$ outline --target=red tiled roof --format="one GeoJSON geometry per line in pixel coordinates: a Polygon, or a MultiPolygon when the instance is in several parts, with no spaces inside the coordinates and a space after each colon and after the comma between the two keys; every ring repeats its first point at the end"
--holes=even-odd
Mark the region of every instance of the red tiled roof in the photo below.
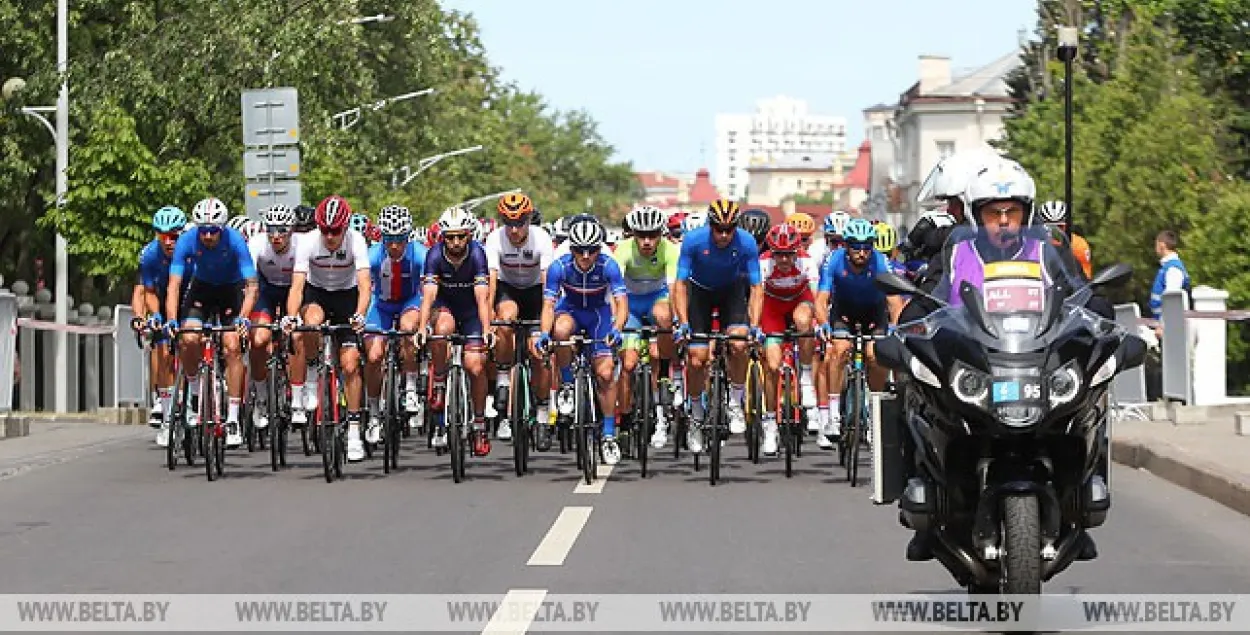
{"type": "Polygon", "coordinates": [[[858,148],[858,153],[856,161],[851,171],[845,177],[843,183],[847,186],[867,191],[869,188],[869,179],[871,163],[871,145],[869,141],[865,139],[858,148]]]}
{"type": "Polygon", "coordinates": [[[705,168],[701,168],[696,174],[695,182],[691,187],[689,192],[688,199],[691,204],[707,204],[722,197],[710,181],[710,172],[705,168]]]}
{"type": "Polygon", "coordinates": [[[679,180],[659,172],[641,172],[634,174],[644,189],[670,188],[675,189],[679,186],[679,180]]]}

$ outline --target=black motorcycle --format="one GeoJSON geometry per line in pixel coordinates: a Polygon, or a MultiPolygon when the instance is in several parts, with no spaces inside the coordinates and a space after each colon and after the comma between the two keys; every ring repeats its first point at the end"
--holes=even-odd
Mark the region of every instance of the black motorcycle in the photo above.
{"type": "MultiPolygon", "coordinates": [[[[923,319],[900,326],[895,336],[878,342],[876,358],[901,378],[894,425],[884,415],[875,459],[880,463],[877,503],[899,501],[901,524],[926,534],[932,553],[970,593],[1038,594],[1043,583],[1068,567],[1082,552],[1088,529],[1102,525],[1109,509],[1108,391],[1115,376],[1144,362],[1145,342],[1085,307],[1096,289],[1126,283],[1133,271],[1126,265],[1113,265],[1087,282],[1068,272],[1046,233],[1029,229],[1005,241],[989,232],[962,227],[947,244],[945,263],[956,262],[929,298],[942,308],[923,319]]],[[[927,295],[905,279],[886,273],[877,278],[877,285],[890,293],[927,295]]]]}

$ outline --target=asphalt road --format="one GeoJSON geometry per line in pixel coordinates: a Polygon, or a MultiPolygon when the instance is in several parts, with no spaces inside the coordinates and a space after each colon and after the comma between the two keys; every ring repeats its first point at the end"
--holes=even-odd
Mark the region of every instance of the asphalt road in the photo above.
{"type": "MultiPolygon", "coordinates": [[[[293,467],[279,473],[270,472],[267,452],[231,452],[223,480],[208,484],[200,467],[168,471],[147,430],[134,430],[29,458],[0,443],[0,571],[0,593],[505,593],[511,589],[546,589],[548,593],[788,593],[959,592],[937,563],[907,563],[902,556],[909,532],[898,525],[894,506],[873,507],[865,489],[846,486],[831,454],[806,453],[794,478],[786,479],[776,458],[751,466],[739,444],[727,448],[726,482],[712,489],[685,459],[657,458],[654,475],[641,483],[636,466],[626,461],[612,471],[599,493],[579,493],[573,455],[543,454],[532,460],[533,473],[520,480],[512,472],[510,446],[496,442],[492,457],[470,461],[468,481],[452,484],[446,458],[406,446],[399,472],[386,476],[377,461],[347,465],[345,481],[325,484],[318,457],[305,457],[292,446],[293,467]]],[[[1250,593],[1250,519],[1142,472],[1119,467],[1113,475],[1114,505],[1108,523],[1096,533],[1102,556],[1092,563],[1077,563],[1045,587],[1047,592],[1116,593],[1250,593]]]]}

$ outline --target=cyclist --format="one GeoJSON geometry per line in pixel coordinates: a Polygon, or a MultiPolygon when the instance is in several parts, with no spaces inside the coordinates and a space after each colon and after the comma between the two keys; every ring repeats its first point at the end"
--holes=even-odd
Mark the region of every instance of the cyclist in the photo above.
{"type": "Polygon", "coordinates": [[[839,210],[830,213],[824,220],[823,225],[824,242],[826,247],[824,257],[816,262],[817,266],[823,266],[825,259],[836,250],[844,246],[843,236],[847,224],[851,218],[848,212],[839,210]]]}
{"type": "MultiPolygon", "coordinates": [[[[901,308],[901,301],[895,296],[887,296],[875,287],[874,278],[879,273],[890,269],[885,255],[875,250],[876,230],[868,220],[857,218],[848,222],[845,231],[846,246],[830,256],[821,271],[816,302],[816,312],[822,338],[831,343],[832,355],[827,356],[829,384],[829,408],[819,413],[823,432],[818,437],[818,445],[825,448],[833,446],[829,438],[840,435],[840,394],[852,344],[846,339],[832,339],[836,335],[846,336],[858,325],[865,333],[883,334],[901,308]]],[[[865,351],[872,390],[883,390],[886,370],[876,364],[873,345],[869,341],[865,351]]]]}
{"type": "Polygon", "coordinates": [[[799,233],[802,238],[801,247],[804,256],[814,256],[819,261],[824,255],[821,251],[822,248],[820,244],[812,244],[811,238],[816,229],[816,224],[813,218],[808,214],[800,212],[788,215],[785,222],[795,228],[799,233]]]}
{"type": "MultiPolygon", "coordinates": [[[[227,414],[227,447],[238,447],[242,442],[238,420],[244,385],[245,369],[241,353],[240,338],[245,336],[250,325],[247,319],[256,301],[257,291],[256,273],[245,241],[238,231],[224,226],[228,218],[228,211],[224,203],[213,197],[197,202],[191,216],[197,227],[196,231],[183,233],[177,241],[172,258],[166,294],[166,311],[169,331],[177,331],[180,316],[186,328],[195,329],[206,321],[229,322],[238,327],[238,332],[223,334],[222,344],[226,359],[226,383],[229,396],[227,414]],[[182,294],[183,277],[190,271],[185,298],[182,294]]],[[[188,333],[179,344],[179,353],[183,371],[188,381],[188,395],[199,395],[198,371],[202,355],[203,343],[200,333],[188,333]]],[[[188,425],[198,425],[198,405],[188,412],[188,425]]]]}
{"type": "MultiPolygon", "coordinates": [[[[570,244],[567,238],[573,224],[583,221],[592,220],[598,222],[596,217],[588,213],[581,213],[565,219],[564,230],[566,240],[560,241],[553,251],[553,261],[557,260],[566,255],[572,255],[570,244]]],[[[606,229],[604,233],[601,237],[601,241],[606,239],[606,229]]]]}
{"type": "MultiPolygon", "coordinates": [[[[1065,241],[1059,234],[1066,233],[1067,225],[1066,205],[1061,201],[1048,201],[1039,208],[1040,219],[1055,235],[1052,245],[1059,246],[1065,241]]],[[[1074,226],[1073,230],[1067,242],[1078,269],[1083,273],[1085,280],[1092,279],[1092,260],[1090,247],[1086,239],[1077,233],[1074,226]]]]}
{"type": "Polygon", "coordinates": [[[157,236],[141,250],[139,260],[139,280],[136,299],[133,303],[136,330],[150,332],[153,344],[149,360],[151,377],[154,384],[153,405],[149,415],[149,426],[159,428],[155,442],[163,448],[168,444],[168,428],[166,420],[172,401],[174,374],[173,356],[167,337],[161,328],[163,321],[162,316],[171,263],[176,244],[187,223],[186,214],[175,206],[164,206],[154,214],[152,224],[157,236]]]}
{"type": "MultiPolygon", "coordinates": [[[[615,465],[621,459],[621,451],[615,439],[615,405],[616,363],[614,350],[622,341],[621,331],[628,316],[627,291],[617,262],[602,252],[605,230],[595,218],[587,216],[571,222],[568,234],[571,253],[558,258],[547,271],[540,331],[531,335],[534,353],[541,354],[548,349],[552,340],[565,340],[577,331],[593,339],[593,368],[597,381],[599,404],[603,413],[601,451],[605,465],[615,465]]],[[[570,366],[571,350],[563,347],[555,353],[563,384],[570,384],[573,378],[570,366]]]]}
{"type": "Polygon", "coordinates": [[[293,230],[296,234],[301,234],[310,232],[316,228],[315,218],[315,207],[304,205],[300,205],[295,208],[295,222],[293,230]]]}
{"type": "Polygon", "coordinates": [[[876,221],[873,226],[876,232],[875,245],[876,250],[886,256],[891,272],[904,277],[907,273],[907,269],[899,259],[898,235],[893,226],[884,221],[876,221]]]}
{"type": "Polygon", "coordinates": [[[670,242],[680,244],[682,240],[684,224],[686,214],[682,212],[676,212],[669,216],[667,222],[667,237],[670,242]]]}
{"type": "MultiPolygon", "coordinates": [[[[262,212],[265,232],[252,237],[248,244],[251,257],[259,278],[259,291],[256,303],[250,316],[255,325],[271,324],[285,314],[294,267],[295,250],[293,246],[292,229],[295,222],[295,211],[287,205],[273,205],[262,212]]],[[[256,398],[252,410],[255,427],[263,429],[268,426],[268,369],[266,363],[267,358],[274,353],[271,346],[272,332],[266,328],[257,328],[252,331],[249,352],[251,376],[256,398]]]]}
{"type": "MultiPolygon", "coordinates": [[[[764,375],[764,392],[768,407],[763,417],[763,436],[762,451],[769,455],[777,453],[777,424],[776,420],[777,398],[776,384],[782,361],[781,339],[773,335],[782,333],[791,325],[797,332],[808,333],[812,331],[815,314],[813,306],[814,300],[810,280],[817,272],[811,259],[800,256],[801,237],[797,230],[789,224],[782,224],[771,228],[765,238],[770,251],[761,257],[760,266],[764,296],[761,314],[761,327],[766,335],[764,354],[766,367],[764,375]]],[[[809,420],[817,420],[817,397],[812,374],[812,364],[815,342],[812,338],[799,339],[799,381],[802,407],[809,410],[809,420]]]]}
{"type": "Polygon", "coordinates": [[[742,228],[748,231],[756,241],[757,247],[762,255],[767,249],[766,237],[770,229],[771,219],[765,211],[758,209],[751,209],[745,211],[742,215],[739,223],[742,228]]]}
{"type": "MultiPolygon", "coordinates": [[[[553,260],[553,246],[551,237],[543,228],[533,225],[531,219],[536,211],[530,198],[524,194],[508,194],[499,199],[496,210],[503,224],[486,238],[485,250],[490,276],[490,297],[497,321],[540,320],[542,312],[545,275],[553,260]]],[[[511,364],[515,358],[514,335],[511,328],[501,327],[495,330],[498,336],[494,355],[499,362],[496,375],[497,388],[496,409],[506,410],[511,364]]],[[[537,398],[536,421],[548,422],[550,377],[539,358],[535,357],[531,366],[533,391],[537,398]]],[[[511,439],[511,423],[505,418],[500,420],[496,435],[502,440],[511,439]]],[[[541,426],[537,449],[545,451],[550,445],[547,426],[541,426]]]]}
{"type": "MultiPolygon", "coordinates": [[[[622,273],[628,297],[628,316],[626,327],[635,329],[647,324],[668,330],[672,325],[672,312],[669,300],[669,286],[675,279],[679,247],[663,238],[666,222],[663,211],[649,205],[634,207],[624,218],[634,236],[621,242],[613,256],[622,273]]],[[[619,406],[622,413],[632,412],[632,373],[640,358],[640,338],[634,333],[625,337],[621,353],[622,366],[620,375],[619,406]]],[[[658,376],[668,378],[673,349],[671,334],[661,334],[654,342],[656,352],[658,376]]],[[[662,415],[662,409],[657,407],[657,424],[650,441],[656,449],[662,448],[667,442],[667,424],[662,415]]]]}
{"type": "MultiPolygon", "coordinates": [[[[369,256],[364,237],[349,227],[352,211],[347,201],[339,195],[330,195],[318,204],[315,214],[316,230],[300,238],[296,245],[292,279],[283,325],[288,331],[299,325],[350,325],[359,332],[365,325],[365,315],[369,306],[371,285],[369,256]]],[[[364,449],[360,433],[362,394],[360,355],[355,339],[336,333],[341,381],[346,398],[348,427],[347,460],[354,462],[364,459],[364,449]]],[[[316,383],[306,384],[308,359],[321,349],[320,334],[300,331],[294,335],[294,353],[289,365],[294,421],[317,409],[319,398],[316,383]]]]}
{"type": "MultiPolygon", "coordinates": [[[[490,451],[490,441],[485,422],[485,406],[487,389],[485,371],[485,350],[493,344],[493,332],[490,328],[489,270],[484,248],[471,237],[480,224],[471,213],[460,207],[450,207],[442,213],[438,222],[440,229],[439,242],[428,252],[423,270],[423,293],[418,325],[418,344],[423,346],[433,318],[434,334],[443,335],[457,333],[476,339],[465,347],[464,368],[470,378],[473,415],[473,455],[486,456],[490,451]]],[[[439,340],[430,345],[434,367],[433,392],[430,407],[440,414],[444,406],[446,367],[448,358],[446,341],[439,340]]],[[[440,430],[433,439],[435,447],[446,447],[445,431],[440,430]]]]}
{"type": "MultiPolygon", "coordinates": [[[[710,204],[706,216],[709,225],[688,232],[681,248],[673,294],[673,304],[679,323],[677,338],[684,341],[691,331],[705,333],[712,331],[712,311],[718,309],[723,332],[734,335],[746,335],[749,330],[756,340],[761,340],[760,317],[763,299],[758,252],[754,238],[745,230],[737,226],[741,208],[736,202],[720,199],[710,204]]],[[[692,342],[688,349],[686,390],[694,420],[702,420],[705,415],[704,393],[710,350],[706,342],[692,342]]],[[[745,342],[735,341],[729,345],[732,396],[728,410],[730,433],[744,433],[746,425],[742,404],[747,359],[745,342]]],[[[701,426],[691,426],[686,445],[693,452],[700,452],[703,446],[701,426]]],[[[691,213],[688,223],[697,215],[691,213]]]]}
{"type": "MultiPolygon", "coordinates": [[[[422,272],[427,254],[426,247],[410,240],[413,229],[411,214],[407,207],[389,205],[380,209],[377,226],[380,234],[380,242],[369,249],[369,258],[372,283],[372,295],[366,319],[366,328],[381,331],[395,328],[398,321],[398,330],[414,331],[418,324],[422,272]]],[[[365,433],[365,441],[375,445],[380,439],[380,414],[384,409],[380,401],[382,389],[382,367],[387,343],[384,337],[373,335],[366,338],[366,402],[371,417],[365,433]]],[[[410,415],[417,414],[419,407],[417,384],[419,375],[413,341],[406,338],[401,342],[404,376],[403,411],[410,415]]],[[[419,422],[413,417],[409,422],[414,426],[419,422]]]]}

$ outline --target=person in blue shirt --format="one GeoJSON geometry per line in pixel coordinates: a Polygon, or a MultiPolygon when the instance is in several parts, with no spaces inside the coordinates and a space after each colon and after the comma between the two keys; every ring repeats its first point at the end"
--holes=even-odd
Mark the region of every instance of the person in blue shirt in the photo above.
{"type": "MultiPolygon", "coordinates": [[[[380,209],[377,225],[381,232],[381,242],[369,248],[369,255],[373,292],[366,319],[366,329],[380,331],[396,328],[403,331],[416,331],[421,303],[421,276],[427,255],[425,246],[409,241],[413,226],[410,211],[406,207],[392,205],[380,209]]],[[[386,348],[386,338],[367,334],[367,354],[366,377],[367,401],[371,419],[366,434],[366,442],[375,443],[379,442],[382,380],[382,364],[386,348]]],[[[413,341],[404,337],[402,344],[405,383],[403,409],[410,414],[417,414],[419,403],[417,392],[418,372],[413,341]]]]}
{"type": "MultiPolygon", "coordinates": [[[[891,271],[891,267],[885,255],[875,249],[876,228],[866,219],[856,218],[847,223],[844,236],[846,245],[832,253],[821,270],[816,301],[817,320],[822,338],[831,342],[832,354],[826,357],[830,396],[828,414],[820,412],[823,434],[817,437],[822,448],[832,446],[826,436],[838,437],[840,425],[840,395],[852,344],[846,337],[857,327],[865,334],[884,334],[903,306],[897,296],[888,296],[876,287],[874,279],[879,272],[891,271]]],[[[865,353],[872,390],[883,390],[886,370],[876,364],[872,342],[868,342],[865,353]]]]}
{"type": "Polygon", "coordinates": [[[149,417],[149,426],[159,428],[156,439],[158,445],[165,447],[168,442],[168,428],[164,421],[171,405],[174,381],[174,364],[168,338],[164,330],[162,313],[172,257],[176,243],[187,222],[186,214],[176,206],[165,206],[154,214],[152,226],[157,236],[141,250],[139,258],[139,282],[132,305],[135,317],[132,326],[136,331],[151,338],[150,370],[153,392],[152,406],[149,417]]]}
{"type": "MultiPolygon", "coordinates": [[[[746,335],[749,331],[756,340],[763,342],[763,334],[759,327],[764,296],[756,241],[750,233],[738,226],[741,211],[738,203],[722,199],[710,204],[707,213],[707,224],[686,233],[679,256],[673,294],[673,307],[680,325],[676,327],[676,340],[687,340],[692,333],[707,333],[711,331],[713,309],[719,310],[721,330],[732,335],[746,335]]],[[[688,349],[686,392],[689,398],[692,416],[701,421],[705,413],[704,395],[710,350],[706,342],[691,342],[688,349]]],[[[732,341],[730,345],[729,365],[732,394],[728,410],[730,433],[739,434],[745,432],[746,424],[742,403],[747,360],[745,341],[732,341]]],[[[689,449],[697,453],[702,450],[702,427],[690,426],[686,441],[689,449]]]]}
{"type": "MultiPolygon", "coordinates": [[[[594,217],[575,221],[569,228],[568,241],[571,251],[554,261],[547,271],[540,330],[532,335],[534,353],[541,354],[548,348],[552,339],[563,341],[575,333],[581,333],[595,340],[592,350],[594,355],[593,368],[597,379],[598,399],[603,413],[601,451],[605,464],[614,465],[621,459],[621,451],[615,439],[616,391],[616,362],[615,349],[622,341],[622,330],[629,316],[627,291],[619,263],[601,250],[606,232],[594,217]]],[[[561,370],[563,383],[567,385],[573,380],[570,368],[572,351],[563,346],[556,354],[557,365],[561,370]]]]}
{"type": "MultiPolygon", "coordinates": [[[[238,326],[238,332],[223,334],[222,343],[227,361],[226,378],[229,397],[227,413],[227,447],[236,447],[243,442],[238,423],[245,378],[245,368],[241,353],[240,338],[246,336],[251,324],[246,317],[252,311],[258,292],[257,276],[247,244],[240,232],[224,226],[229,216],[226,206],[217,198],[206,198],[193,207],[192,220],[197,226],[195,231],[184,232],[179,238],[174,249],[166,294],[166,312],[171,332],[177,329],[180,318],[187,329],[194,329],[206,322],[230,323],[238,326]],[[180,294],[184,276],[188,280],[185,298],[180,294]]],[[[203,343],[200,333],[183,334],[179,349],[183,371],[188,379],[188,395],[199,395],[198,369],[202,354],[203,343]]],[[[192,408],[188,417],[194,424],[196,409],[192,408]]]]}
{"type": "MultiPolygon", "coordinates": [[[[477,219],[468,211],[460,207],[453,207],[443,211],[438,223],[440,234],[439,242],[428,251],[422,275],[423,289],[417,328],[418,345],[422,345],[432,319],[436,335],[461,334],[475,339],[465,346],[464,367],[470,378],[474,414],[472,447],[474,456],[487,456],[490,451],[490,441],[485,419],[485,407],[487,388],[485,369],[486,350],[493,344],[494,335],[490,328],[491,317],[488,264],[483,246],[471,238],[478,225],[477,219]]],[[[434,367],[433,390],[430,407],[440,414],[444,405],[447,353],[447,341],[440,340],[431,343],[430,348],[434,367]]],[[[432,440],[435,447],[444,447],[446,443],[445,432],[439,431],[432,440]]]]}

